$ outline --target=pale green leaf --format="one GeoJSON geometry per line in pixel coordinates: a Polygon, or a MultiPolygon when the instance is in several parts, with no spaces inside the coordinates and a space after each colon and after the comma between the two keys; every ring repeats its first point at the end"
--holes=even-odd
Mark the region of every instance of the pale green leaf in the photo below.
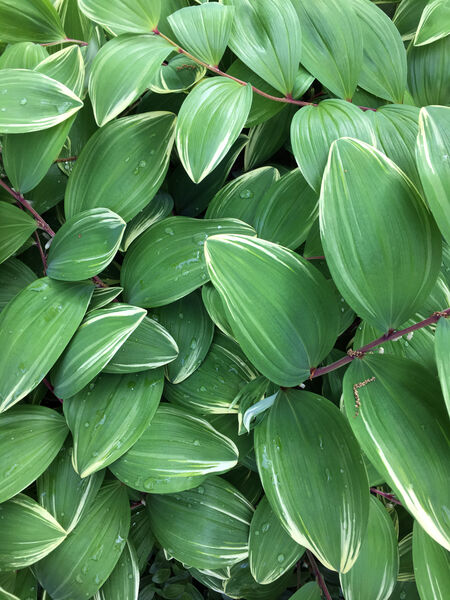
{"type": "Polygon", "coordinates": [[[450,370],[448,367],[450,352],[450,321],[444,318],[440,318],[436,328],[435,345],[436,361],[443,395],[450,415],[450,370]]]}
{"type": "Polygon", "coordinates": [[[430,2],[425,7],[422,13],[418,27],[414,39],[414,45],[419,46],[429,44],[449,35],[450,35],[450,4],[448,0],[435,0],[430,2]]]}
{"type": "Polygon", "coordinates": [[[20,248],[37,228],[36,221],[26,212],[13,205],[6,202],[0,202],[0,263],[6,260],[20,248]]]}
{"type": "Polygon", "coordinates": [[[50,0],[1,0],[0,5],[0,40],[3,42],[19,42],[24,41],[45,42],[59,41],[66,37],[58,14],[50,0]]]}
{"type": "Polygon", "coordinates": [[[79,8],[87,17],[95,22],[105,26],[112,30],[117,35],[128,32],[141,33],[150,33],[157,25],[159,20],[161,9],[161,0],[78,0],[79,8]]]}
{"type": "Polygon", "coordinates": [[[14,43],[8,45],[0,57],[0,68],[3,69],[7,68],[32,69],[35,67],[48,56],[46,49],[41,45],[26,41],[22,42],[14,43]]]}
{"type": "Polygon", "coordinates": [[[448,76],[450,69],[450,35],[431,44],[417,47],[411,43],[407,51],[408,69],[408,88],[414,102],[417,106],[440,105],[450,105],[450,79],[448,76]]]}

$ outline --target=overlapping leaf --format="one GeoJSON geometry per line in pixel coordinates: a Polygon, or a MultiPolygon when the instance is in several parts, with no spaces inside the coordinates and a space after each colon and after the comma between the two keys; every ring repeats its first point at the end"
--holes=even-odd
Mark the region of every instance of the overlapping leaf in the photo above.
{"type": "Polygon", "coordinates": [[[0,265],[0,311],[23,289],[37,278],[34,272],[29,267],[19,260],[15,258],[11,258],[1,264],[0,265]]]}
{"type": "Polygon", "coordinates": [[[439,320],[436,330],[435,344],[436,360],[442,390],[449,414],[450,414],[450,372],[448,368],[448,357],[450,353],[450,321],[443,318],[439,320]]]}
{"type": "Polygon", "coordinates": [[[0,263],[7,259],[19,249],[36,229],[37,225],[34,219],[27,213],[21,210],[15,206],[5,202],[0,202],[0,263]]]}
{"type": "Polygon", "coordinates": [[[430,537],[416,521],[413,532],[413,550],[414,572],[417,586],[421,598],[426,599],[445,600],[450,584],[450,553],[430,537]]]}
{"type": "Polygon", "coordinates": [[[109,28],[117,35],[128,32],[141,33],[148,33],[154,29],[158,23],[161,11],[161,0],[79,0],[78,4],[81,10],[88,18],[109,28]]]}
{"type": "Polygon", "coordinates": [[[65,34],[59,17],[50,0],[35,0],[31,2],[28,0],[2,0],[0,4],[0,38],[3,42],[7,42],[11,43],[24,41],[47,42],[59,41],[65,38],[65,34]]]}
{"type": "Polygon", "coordinates": [[[414,45],[419,46],[429,44],[449,35],[450,35],[450,6],[447,0],[435,0],[429,2],[425,7],[422,13],[418,27],[414,39],[414,45]]]}

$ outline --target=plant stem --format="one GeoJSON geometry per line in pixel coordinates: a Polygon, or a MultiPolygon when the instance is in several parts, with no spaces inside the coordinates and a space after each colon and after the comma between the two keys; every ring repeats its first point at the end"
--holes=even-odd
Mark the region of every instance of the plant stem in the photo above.
{"type": "Polygon", "coordinates": [[[53,42],[45,43],[40,44],[41,46],[48,47],[66,43],[71,43],[78,44],[81,46],[87,46],[88,42],[83,41],[75,39],[67,38],[65,38],[65,39],[53,42]]]}
{"type": "Polygon", "coordinates": [[[405,335],[435,323],[441,318],[446,318],[450,316],[450,307],[441,311],[436,312],[428,318],[402,330],[390,331],[377,339],[356,350],[356,352],[359,356],[352,356],[348,355],[329,365],[322,367],[311,369],[310,379],[318,377],[333,371],[348,364],[356,358],[362,358],[364,354],[385,342],[392,341],[405,335]]]}
{"type": "Polygon", "coordinates": [[[63,158],[59,158],[55,159],[54,163],[62,163],[67,162],[76,161],[78,157],[76,156],[70,156],[72,157],[63,158]]]}
{"type": "Polygon", "coordinates": [[[315,559],[312,553],[308,550],[306,550],[306,553],[313,572],[316,578],[317,583],[321,589],[326,599],[327,600],[332,600],[322,575],[319,570],[315,559]]]}
{"type": "Polygon", "coordinates": [[[36,212],[28,201],[23,198],[20,194],[16,192],[11,188],[0,178],[0,185],[25,208],[32,214],[36,221],[39,227],[48,233],[52,237],[54,237],[55,233],[52,229],[40,215],[36,212]]]}
{"type": "Polygon", "coordinates": [[[390,502],[403,506],[401,502],[395,498],[396,497],[392,494],[386,493],[379,490],[377,488],[371,487],[370,490],[373,493],[381,496],[389,500],[390,502]]]}
{"type": "Polygon", "coordinates": [[[35,231],[34,234],[36,241],[37,247],[38,247],[42,262],[44,275],[46,275],[47,266],[46,257],[40,241],[39,235],[37,231],[35,231]]]}
{"type": "MultiPolygon", "coordinates": [[[[246,85],[248,83],[224,72],[217,66],[210,65],[196,57],[178,45],[178,44],[162,33],[158,29],[154,29],[153,33],[164,39],[170,44],[176,48],[179,53],[186,56],[198,64],[220,76],[228,78],[242,85],[246,85]]],[[[267,93],[252,85],[253,92],[270,100],[283,103],[297,105],[301,107],[308,106],[317,106],[316,103],[293,99],[291,95],[288,95],[284,97],[278,97],[267,93]]],[[[362,106],[358,107],[364,111],[376,111],[376,109],[362,106]]]]}

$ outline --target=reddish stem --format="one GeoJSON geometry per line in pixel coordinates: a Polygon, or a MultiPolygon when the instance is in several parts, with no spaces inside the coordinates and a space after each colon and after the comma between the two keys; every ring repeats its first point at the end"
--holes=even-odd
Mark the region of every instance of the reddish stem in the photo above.
{"type": "Polygon", "coordinates": [[[403,506],[401,502],[395,498],[396,497],[392,494],[386,493],[379,490],[371,486],[370,491],[373,493],[381,496],[389,500],[390,502],[403,506]]]}
{"type": "Polygon", "coordinates": [[[20,194],[16,192],[10,187],[0,178],[0,185],[25,208],[32,214],[36,221],[39,227],[48,233],[52,237],[54,237],[55,233],[51,228],[37,212],[33,208],[30,203],[23,198],[20,194]]]}
{"type": "Polygon", "coordinates": [[[44,47],[48,47],[66,43],[73,43],[77,44],[81,46],[88,46],[88,42],[70,38],[65,38],[65,39],[53,42],[43,43],[39,44],[44,47]]]}
{"type": "Polygon", "coordinates": [[[316,578],[317,583],[321,589],[326,599],[327,600],[332,600],[322,575],[319,570],[315,559],[312,553],[308,550],[306,550],[306,553],[313,572],[316,578]]]}
{"type": "Polygon", "coordinates": [[[53,162],[58,163],[62,163],[67,162],[76,161],[78,157],[76,156],[70,156],[72,157],[62,158],[58,158],[53,162]]]}
{"type": "Polygon", "coordinates": [[[303,257],[307,260],[323,260],[326,258],[323,256],[313,256],[309,257],[303,257]]]}
{"type": "Polygon", "coordinates": [[[48,388],[61,404],[63,404],[63,400],[56,395],[54,391],[54,389],[51,383],[45,378],[41,381],[43,381],[44,385],[48,388]]]}
{"type": "Polygon", "coordinates": [[[40,239],[37,231],[35,231],[34,234],[36,241],[37,246],[40,254],[43,267],[44,276],[45,274],[46,276],[47,264],[46,257],[40,241],[40,239]]]}

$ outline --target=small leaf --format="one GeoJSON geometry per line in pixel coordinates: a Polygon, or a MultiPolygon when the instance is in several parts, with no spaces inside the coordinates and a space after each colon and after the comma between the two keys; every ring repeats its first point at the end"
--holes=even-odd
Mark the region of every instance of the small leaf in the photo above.
{"type": "Polygon", "coordinates": [[[340,574],[340,581],[343,592],[346,598],[389,598],[396,584],[399,564],[397,536],[391,517],[381,502],[372,495],[370,499],[368,527],[357,559],[350,571],[340,574]]]}
{"type": "Polygon", "coordinates": [[[337,337],[339,322],[339,316],[332,289],[323,276],[305,260],[288,250],[270,242],[237,235],[218,235],[207,239],[205,256],[212,282],[221,296],[227,317],[237,341],[246,355],[260,372],[276,384],[284,386],[296,386],[310,376],[310,369],[316,366],[330,351],[337,337]]]}
{"type": "Polygon", "coordinates": [[[153,547],[155,543],[155,539],[150,526],[148,511],[144,504],[132,509],[132,517],[128,541],[129,540],[133,545],[137,556],[139,571],[142,572],[147,563],[153,547]]]}
{"type": "Polygon", "coordinates": [[[78,0],[79,8],[87,17],[95,22],[105,26],[112,30],[117,35],[128,32],[141,33],[148,33],[154,29],[157,25],[159,20],[161,9],[161,0],[134,0],[131,3],[126,0],[78,0]]]}
{"type": "Polygon", "coordinates": [[[177,38],[183,47],[196,57],[210,65],[218,65],[226,49],[231,32],[234,13],[234,8],[215,3],[207,3],[200,6],[182,8],[168,17],[168,21],[177,38]]]}
{"type": "Polygon", "coordinates": [[[167,217],[172,213],[173,207],[173,201],[170,195],[163,192],[159,192],[148,205],[143,208],[127,225],[121,241],[120,250],[124,252],[128,249],[132,242],[151,226],[167,217]]]}
{"type": "Polygon", "coordinates": [[[41,73],[24,69],[0,69],[0,133],[23,133],[44,130],[64,121],[77,112],[83,106],[83,102],[68,88],[59,82],[41,73]]]}
{"type": "Polygon", "coordinates": [[[6,260],[20,248],[37,228],[36,221],[30,215],[11,204],[4,202],[0,202],[0,263],[6,260]]]}
{"type": "Polygon", "coordinates": [[[63,403],[64,414],[73,437],[73,464],[76,471],[84,478],[111,464],[134,445],[146,429],[153,418],[161,397],[164,382],[162,368],[139,373],[124,375],[99,375],[89,386],[88,390],[83,390],[63,403]]]}
{"type": "Polygon", "coordinates": [[[447,0],[434,0],[425,6],[421,16],[414,40],[414,46],[420,46],[432,43],[450,34],[450,6],[447,0]]]}
{"type": "MultiPolygon", "coordinates": [[[[165,61],[161,65],[158,73],[152,81],[150,86],[150,90],[159,94],[173,94],[188,90],[203,78],[206,72],[206,68],[192,59],[183,54],[176,54],[165,61]]],[[[181,105],[183,98],[177,99],[177,97],[173,97],[173,103],[177,102],[181,105]]],[[[163,103],[163,99],[155,99],[155,101],[163,103]]],[[[213,6],[222,6],[215,4],[213,6]]]]}
{"type": "Polygon", "coordinates": [[[367,476],[358,445],[345,418],[331,402],[314,393],[290,390],[279,394],[267,417],[255,430],[255,448],[259,473],[268,499],[273,510],[289,534],[294,540],[310,549],[327,568],[344,573],[351,569],[357,559],[366,529],[369,509],[369,492],[367,476]]]}
{"type": "Polygon", "coordinates": [[[328,267],[341,294],[358,315],[383,332],[397,328],[415,313],[425,301],[437,279],[441,256],[441,241],[437,227],[413,184],[395,164],[383,154],[369,145],[354,139],[344,138],[333,143],[323,181],[320,202],[320,222],[321,236],[328,267]],[[396,234],[400,229],[402,233],[401,239],[396,234]]]}
{"type": "Polygon", "coordinates": [[[96,287],[94,290],[91,301],[88,307],[88,312],[101,308],[109,304],[119,295],[123,292],[123,288],[119,287],[108,287],[104,288],[96,287]]]}
{"type": "Polygon", "coordinates": [[[177,216],[168,218],[155,224],[138,238],[126,254],[121,273],[121,283],[125,291],[125,297],[129,302],[140,306],[151,307],[162,306],[175,301],[187,295],[208,281],[208,273],[204,258],[204,242],[208,237],[221,231],[231,233],[240,233],[244,235],[256,235],[251,227],[236,219],[201,220],[177,216]]]}
{"type": "Polygon", "coordinates": [[[204,476],[214,473],[221,473],[231,470],[237,463],[238,451],[234,443],[217,431],[205,420],[192,416],[184,410],[166,404],[160,406],[150,424],[136,443],[117,461],[111,465],[110,469],[118,479],[130,487],[152,494],[164,494],[178,492],[196,487],[204,481],[204,476]]]}
{"type": "Polygon", "coordinates": [[[336,99],[322,101],[316,106],[304,107],[296,113],[293,119],[291,129],[291,140],[295,158],[299,167],[310,186],[319,194],[321,185],[323,173],[326,166],[330,148],[333,142],[342,137],[353,137],[368,143],[374,143],[374,133],[370,122],[364,112],[350,103],[336,99]]]}
{"type": "Polygon", "coordinates": [[[215,569],[232,565],[246,558],[248,554],[248,537],[253,508],[244,497],[233,486],[217,476],[211,476],[198,487],[178,494],[149,495],[147,503],[152,529],[162,547],[177,560],[199,569],[215,569]]]}
{"type": "Polygon", "coordinates": [[[99,207],[112,209],[127,222],[140,212],[152,200],[162,183],[167,171],[173,140],[175,115],[165,112],[141,114],[122,118],[97,131],[84,147],[69,178],[64,206],[67,219],[85,210],[99,207]]]}
{"type": "Polygon", "coordinates": [[[421,109],[419,120],[419,132],[416,151],[417,163],[421,181],[424,189],[426,198],[438,226],[447,242],[450,243],[450,119],[450,108],[446,107],[431,106],[421,109]]]}
{"type": "Polygon", "coordinates": [[[265,585],[277,579],[292,567],[300,558],[304,552],[304,548],[296,543],[283,528],[278,518],[272,510],[265,496],[258,505],[251,522],[249,540],[249,560],[251,573],[257,582],[265,585]]]}
{"type": "Polygon", "coordinates": [[[271,85],[284,95],[292,94],[302,50],[302,31],[299,20],[291,3],[280,0],[261,0],[254,2],[247,0],[226,0],[226,3],[235,7],[235,14],[229,47],[248,66],[271,85]]]}
{"type": "Polygon", "coordinates": [[[173,50],[173,46],[161,38],[153,34],[147,35],[139,34],[125,34],[111,40],[102,47],[93,61],[89,84],[89,93],[92,103],[96,122],[101,127],[117,116],[140,96],[150,84],[157,74],[161,64],[173,50]],[[121,72],[121,78],[117,78],[117,72],[121,72]]]}
{"type": "Polygon", "coordinates": [[[89,313],[73,337],[52,373],[52,380],[55,392],[58,397],[66,399],[74,395],[87,385],[103,368],[137,327],[146,315],[146,311],[140,308],[124,304],[116,303],[114,306],[96,310],[89,313]]]}
{"type": "Polygon", "coordinates": [[[0,505],[0,569],[5,570],[19,569],[33,564],[41,559],[54,550],[66,537],[66,532],[52,516],[34,500],[23,494],[20,494],[0,505]]]}
{"type": "Polygon", "coordinates": [[[45,277],[32,283],[15,296],[2,312],[0,318],[0,347],[8,348],[8,352],[0,354],[0,411],[4,411],[24,397],[38,385],[58,359],[74,334],[84,315],[92,295],[93,285],[86,282],[74,283],[58,282],[45,277]],[[45,323],[45,335],[43,335],[43,323],[45,323]]]}
{"type": "Polygon", "coordinates": [[[233,338],[233,333],[227,317],[223,303],[218,291],[216,289],[211,283],[207,283],[202,288],[202,301],[211,319],[221,332],[225,333],[229,337],[233,338]]]}
{"type": "Polygon", "coordinates": [[[11,43],[24,41],[47,42],[60,41],[66,37],[59,17],[50,0],[34,0],[31,2],[28,0],[2,0],[0,4],[0,39],[4,42],[11,43]]]}
{"type": "Polygon", "coordinates": [[[192,181],[199,184],[221,162],[239,135],[246,122],[252,102],[252,89],[250,85],[243,86],[231,80],[218,77],[214,77],[203,81],[193,89],[181,107],[176,130],[176,143],[181,162],[192,181]]]}
{"type": "Polygon", "coordinates": [[[22,405],[11,409],[6,413],[0,415],[0,471],[2,479],[2,486],[0,492],[0,502],[4,502],[26,488],[42,474],[58,453],[68,433],[66,424],[61,416],[57,412],[46,407],[22,405]]]}
{"type": "Polygon", "coordinates": [[[443,395],[450,415],[450,371],[448,368],[448,357],[450,354],[450,321],[444,318],[440,318],[436,327],[435,342],[436,361],[443,395]]]}
{"type": "Polygon", "coordinates": [[[413,532],[413,543],[412,548],[413,552],[414,572],[417,588],[422,599],[445,600],[450,584],[450,553],[429,536],[419,524],[415,521],[413,532]]]}

